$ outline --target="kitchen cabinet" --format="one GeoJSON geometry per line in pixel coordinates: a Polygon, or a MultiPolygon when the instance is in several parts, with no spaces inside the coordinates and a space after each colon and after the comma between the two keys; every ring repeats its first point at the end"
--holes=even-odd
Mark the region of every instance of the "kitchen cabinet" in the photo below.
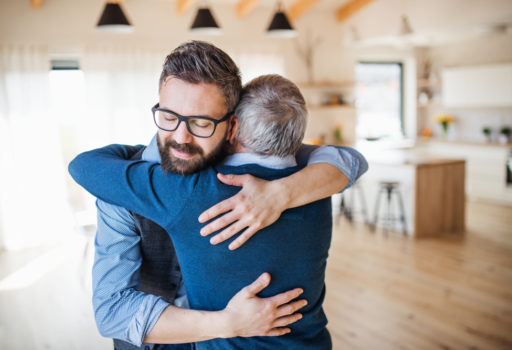
{"type": "Polygon", "coordinates": [[[462,67],[447,68],[442,71],[442,97],[443,105],[448,108],[498,107],[508,107],[512,106],[512,63],[502,64],[462,67]]]}

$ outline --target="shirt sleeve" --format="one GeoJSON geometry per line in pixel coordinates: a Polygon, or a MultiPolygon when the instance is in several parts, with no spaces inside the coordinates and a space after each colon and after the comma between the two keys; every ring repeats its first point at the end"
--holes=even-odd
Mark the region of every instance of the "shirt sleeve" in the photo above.
{"type": "Polygon", "coordinates": [[[95,240],[95,258],[93,268],[93,305],[96,323],[100,334],[106,337],[120,339],[138,346],[142,344],[143,340],[151,330],[166,307],[171,305],[162,298],[136,290],[140,280],[139,272],[142,261],[139,243],[141,237],[137,234],[132,215],[127,210],[98,200],[96,205],[98,213],[98,228],[95,240]]]}
{"type": "Polygon", "coordinates": [[[368,163],[362,154],[353,148],[342,146],[323,146],[303,145],[297,154],[297,163],[301,166],[322,163],[327,163],[335,166],[349,179],[349,184],[342,191],[353,185],[368,169],[368,163]]]}

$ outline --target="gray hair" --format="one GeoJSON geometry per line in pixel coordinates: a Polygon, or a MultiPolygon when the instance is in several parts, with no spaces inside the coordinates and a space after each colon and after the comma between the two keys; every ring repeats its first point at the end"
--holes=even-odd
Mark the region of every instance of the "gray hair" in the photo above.
{"type": "Polygon", "coordinates": [[[171,76],[193,84],[208,83],[216,85],[220,90],[224,96],[227,112],[234,111],[239,99],[242,87],[240,71],[232,59],[225,52],[211,44],[200,41],[191,41],[182,44],[171,52],[166,58],[160,78],[159,87],[161,88],[166,79],[171,76]]]}
{"type": "Polygon", "coordinates": [[[305,132],[307,117],[307,112],[304,98],[296,85],[289,80],[279,75],[263,75],[246,84],[242,91],[240,101],[235,111],[236,116],[239,122],[239,126],[236,135],[237,141],[243,146],[252,152],[268,155],[274,155],[282,157],[295,154],[301,145],[305,132]]]}

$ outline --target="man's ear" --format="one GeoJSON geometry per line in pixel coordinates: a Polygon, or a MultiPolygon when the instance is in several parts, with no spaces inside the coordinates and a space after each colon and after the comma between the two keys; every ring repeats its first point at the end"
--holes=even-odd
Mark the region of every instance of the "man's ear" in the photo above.
{"type": "Polygon", "coordinates": [[[231,144],[235,144],[235,140],[237,131],[239,126],[238,119],[234,114],[229,120],[228,123],[228,130],[226,134],[226,140],[231,144]]]}

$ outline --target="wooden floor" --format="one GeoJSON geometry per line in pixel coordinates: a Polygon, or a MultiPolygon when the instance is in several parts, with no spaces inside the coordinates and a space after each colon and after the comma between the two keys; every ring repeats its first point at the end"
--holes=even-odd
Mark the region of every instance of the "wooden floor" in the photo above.
{"type": "MultiPolygon", "coordinates": [[[[467,214],[468,231],[464,236],[417,240],[406,238],[399,234],[370,233],[362,224],[353,226],[343,221],[335,227],[327,274],[327,294],[325,305],[335,350],[363,349],[367,350],[406,349],[512,349],[512,208],[474,203],[469,203],[467,214]]],[[[84,251],[87,241],[83,236],[75,235],[75,239],[60,246],[28,250],[23,253],[0,253],[0,349],[88,349],[112,349],[112,343],[98,334],[92,316],[90,285],[91,252],[84,251]]]]}
{"type": "Polygon", "coordinates": [[[478,203],[467,203],[467,231],[464,235],[416,240],[404,237],[398,233],[370,233],[363,224],[354,225],[342,220],[335,228],[327,271],[327,294],[325,305],[335,349],[512,349],[512,208],[478,203]]]}

